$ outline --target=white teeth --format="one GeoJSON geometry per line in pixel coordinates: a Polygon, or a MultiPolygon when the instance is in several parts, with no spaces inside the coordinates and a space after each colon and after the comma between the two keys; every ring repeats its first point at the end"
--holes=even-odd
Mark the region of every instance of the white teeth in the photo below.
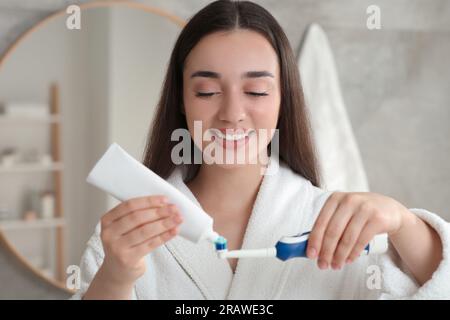
{"type": "Polygon", "coordinates": [[[219,138],[224,139],[228,141],[235,141],[240,140],[248,136],[252,131],[251,131],[247,133],[233,134],[225,134],[219,130],[214,130],[214,132],[219,138]]]}

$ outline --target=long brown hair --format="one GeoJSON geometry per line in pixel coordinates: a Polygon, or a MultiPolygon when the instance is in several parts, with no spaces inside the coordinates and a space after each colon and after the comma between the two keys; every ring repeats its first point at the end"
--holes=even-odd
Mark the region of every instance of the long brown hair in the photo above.
{"type": "MultiPolygon", "coordinates": [[[[262,7],[249,1],[238,1],[220,0],[211,3],[202,9],[190,19],[181,32],[176,42],[171,55],[162,91],[144,153],[143,164],[163,178],[168,178],[176,166],[171,159],[171,149],[179,142],[171,140],[171,135],[174,130],[180,128],[188,129],[186,119],[182,111],[183,107],[183,69],[186,58],[195,45],[205,36],[214,32],[223,31],[231,31],[237,28],[252,30],[264,36],[270,43],[277,54],[280,68],[281,101],[279,119],[276,127],[279,131],[279,158],[283,161],[295,172],[307,179],[314,185],[319,187],[320,183],[316,153],[312,141],[310,124],[305,106],[298,68],[292,49],[286,36],[280,25],[270,13],[262,7]]],[[[198,171],[200,164],[188,164],[188,176],[194,177],[198,171]]],[[[193,154],[195,146],[191,140],[192,149],[193,154]]]]}

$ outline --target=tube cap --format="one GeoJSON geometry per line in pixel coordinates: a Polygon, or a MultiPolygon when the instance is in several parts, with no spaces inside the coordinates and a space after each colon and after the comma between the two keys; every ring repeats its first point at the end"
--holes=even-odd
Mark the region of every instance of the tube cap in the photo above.
{"type": "Polygon", "coordinates": [[[380,254],[385,253],[388,249],[388,237],[386,233],[382,234],[380,234],[375,236],[369,244],[369,254],[380,254]]]}
{"type": "Polygon", "coordinates": [[[211,242],[215,243],[218,238],[220,237],[218,233],[217,233],[211,229],[206,229],[201,236],[199,240],[200,241],[205,239],[210,241],[211,242]]]}

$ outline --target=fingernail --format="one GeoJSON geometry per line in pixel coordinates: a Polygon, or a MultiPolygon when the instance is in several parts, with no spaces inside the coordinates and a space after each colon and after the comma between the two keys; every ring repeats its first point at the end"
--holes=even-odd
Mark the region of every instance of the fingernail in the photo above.
{"type": "Polygon", "coordinates": [[[346,259],[345,263],[348,264],[352,262],[351,259],[347,258],[349,259],[346,259]]]}
{"type": "Polygon", "coordinates": [[[341,265],[337,263],[333,263],[332,266],[333,270],[339,270],[343,267],[341,265]]]}
{"type": "Polygon", "coordinates": [[[322,269],[327,269],[328,267],[328,263],[327,263],[324,261],[319,261],[318,264],[319,268],[322,269]]]}

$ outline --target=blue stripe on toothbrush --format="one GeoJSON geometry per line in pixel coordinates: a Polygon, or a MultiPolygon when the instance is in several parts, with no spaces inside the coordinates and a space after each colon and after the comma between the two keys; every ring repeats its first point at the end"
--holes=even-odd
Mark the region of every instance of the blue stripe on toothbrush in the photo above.
{"type": "MultiPolygon", "coordinates": [[[[306,232],[299,235],[292,237],[285,237],[276,243],[275,247],[276,249],[276,257],[283,261],[293,258],[301,257],[305,258],[307,257],[306,252],[308,244],[308,240],[310,232],[306,232]]],[[[364,249],[368,252],[371,246],[367,245],[364,249]]]]}

